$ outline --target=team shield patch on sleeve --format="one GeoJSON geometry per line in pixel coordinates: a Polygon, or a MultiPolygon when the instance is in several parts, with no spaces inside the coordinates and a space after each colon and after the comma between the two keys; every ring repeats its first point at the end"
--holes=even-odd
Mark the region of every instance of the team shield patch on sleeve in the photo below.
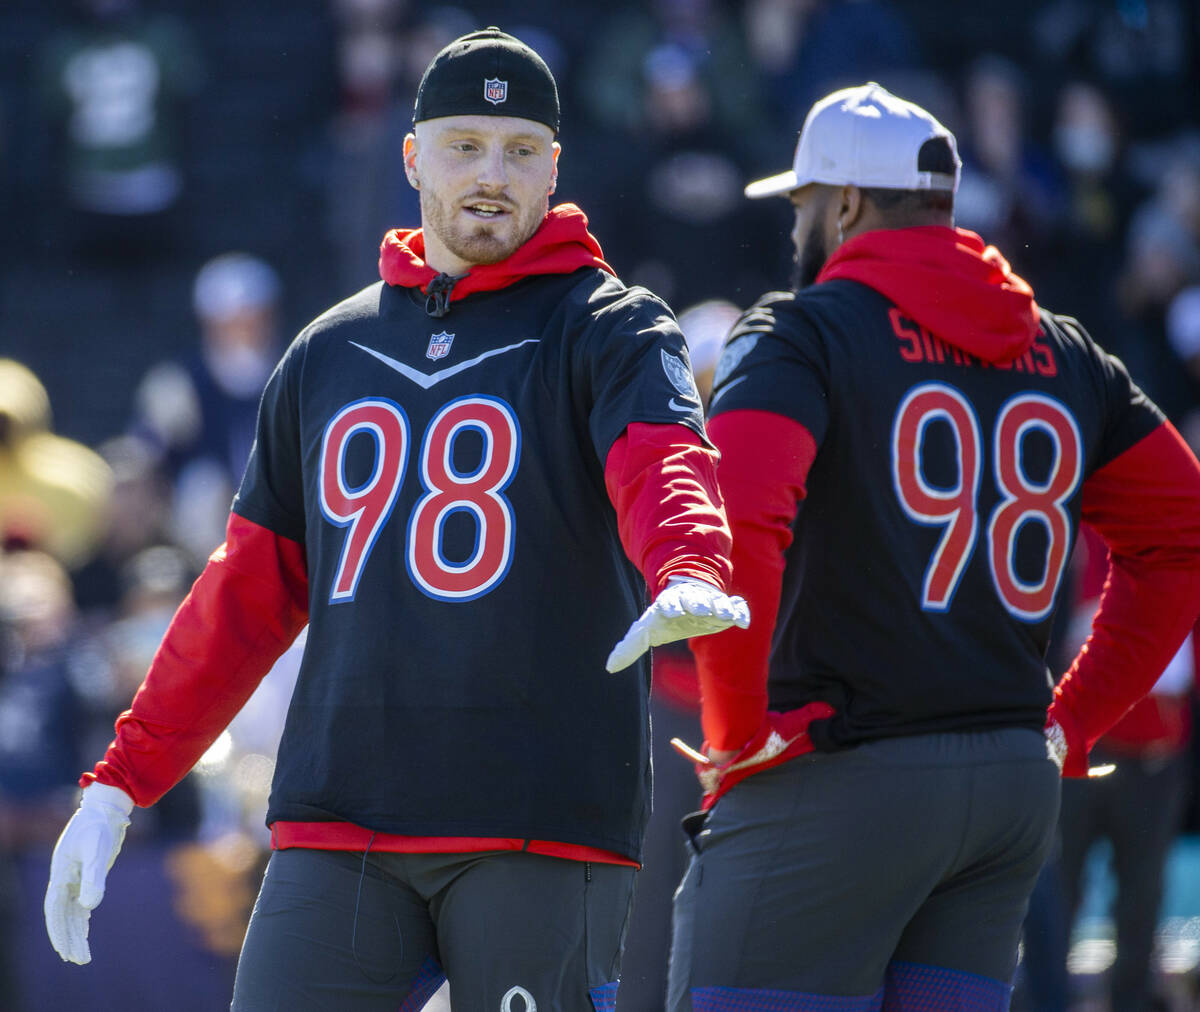
{"type": "Polygon", "coordinates": [[[715,369],[713,380],[714,388],[723,384],[742,361],[756,347],[760,335],[752,333],[732,340],[726,344],[715,369]]]}
{"type": "Polygon", "coordinates": [[[669,405],[671,409],[680,412],[691,412],[699,401],[698,393],[691,370],[679,357],[660,348],[661,361],[666,375],[671,384],[680,395],[692,403],[686,404],[678,402],[676,398],[671,398],[669,405]]]}

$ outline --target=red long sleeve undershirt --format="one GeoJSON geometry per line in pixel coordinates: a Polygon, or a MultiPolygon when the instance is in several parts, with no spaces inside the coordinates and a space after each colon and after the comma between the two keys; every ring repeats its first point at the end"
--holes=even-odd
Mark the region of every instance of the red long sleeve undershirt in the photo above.
{"type": "MultiPolygon", "coordinates": [[[[1195,685],[1181,685],[1164,690],[1161,677],[1151,691],[1140,699],[1103,735],[1098,744],[1110,750],[1125,754],[1162,756],[1181,752],[1190,741],[1192,723],[1191,714],[1195,685]]],[[[1082,523],[1072,563],[1074,594],[1072,626],[1085,614],[1089,629],[1108,575],[1108,550],[1097,532],[1087,524],[1082,523]]],[[[1190,665],[1193,673],[1200,668],[1200,622],[1193,629],[1186,660],[1178,655],[1168,664],[1168,670],[1181,663],[1190,665]]]]}
{"type": "Polygon", "coordinates": [[[699,436],[683,425],[636,423],[630,425],[609,451],[605,468],[606,489],[617,514],[621,544],[656,596],[674,576],[694,576],[726,590],[731,572],[731,538],[717,477],[717,452],[704,444],[699,436]]]}
{"type": "MultiPolygon", "coordinates": [[[[307,621],[307,570],[303,546],[233,513],[229,518],[226,542],[216,551],[176,613],[133,704],[116,722],[116,738],[94,770],[81,776],[81,787],[95,780],[122,788],[141,806],[149,806],[182,779],[242,707],[281,653],[288,647],[307,621]]],[[[606,460],[605,481],[617,515],[622,544],[655,593],[674,575],[694,575],[725,587],[730,574],[730,538],[716,481],[716,453],[683,425],[633,424],[614,444],[606,460]]]]}
{"type": "Polygon", "coordinates": [[[746,598],[752,619],[748,630],[734,628],[718,634],[694,639],[689,644],[697,659],[702,701],[702,727],[710,748],[737,751],[758,733],[766,714],[768,661],[780,598],[785,552],[792,540],[792,527],[817,447],[806,427],[779,414],[751,409],[722,413],[708,422],[708,434],[722,454],[718,470],[733,538],[733,579],[731,591],[746,598]]]}
{"type": "Polygon", "coordinates": [[[247,701],[276,660],[293,641],[307,621],[307,569],[303,546],[232,513],[227,524],[226,541],[214,552],[175,615],[130,706],[115,722],[116,737],[99,763],[79,780],[82,787],[94,780],[119,787],[143,807],[151,805],[183,778],[247,701]]]}
{"type": "Polygon", "coordinates": [[[1083,488],[1082,517],[1099,533],[1109,550],[1108,574],[1090,636],[1056,688],[1049,715],[1065,730],[1070,746],[1064,775],[1086,776],[1088,749],[1153,685],[1194,624],[1200,609],[1200,465],[1171,424],[1165,423],[1089,477],[1083,488]]]}

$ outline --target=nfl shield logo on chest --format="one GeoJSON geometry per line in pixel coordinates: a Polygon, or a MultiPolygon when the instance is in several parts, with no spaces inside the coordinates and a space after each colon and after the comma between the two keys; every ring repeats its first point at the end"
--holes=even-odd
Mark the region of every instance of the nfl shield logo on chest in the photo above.
{"type": "Polygon", "coordinates": [[[429,344],[426,351],[426,357],[435,361],[443,358],[448,354],[455,335],[444,331],[431,336],[429,344]]]}
{"type": "Polygon", "coordinates": [[[506,101],[507,95],[507,86],[508,82],[497,79],[485,79],[484,84],[484,96],[486,100],[494,105],[498,105],[506,101]]]}

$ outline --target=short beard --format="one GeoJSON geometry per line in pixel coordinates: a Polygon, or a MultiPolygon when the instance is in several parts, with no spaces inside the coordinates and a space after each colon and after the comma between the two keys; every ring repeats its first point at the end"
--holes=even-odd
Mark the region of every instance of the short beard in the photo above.
{"type": "Polygon", "coordinates": [[[476,265],[494,264],[506,259],[522,244],[524,240],[511,243],[481,230],[475,234],[463,234],[452,232],[442,233],[441,238],[447,249],[461,260],[476,265]]]}
{"type": "Polygon", "coordinates": [[[828,259],[828,254],[823,237],[819,228],[813,227],[805,238],[803,245],[795,259],[792,281],[792,290],[797,291],[815,283],[818,275],[828,259]]]}
{"type": "Polygon", "coordinates": [[[499,263],[512,255],[536,232],[546,214],[546,207],[528,212],[527,219],[516,222],[518,230],[513,232],[510,238],[500,238],[492,233],[481,223],[475,231],[466,232],[449,225],[451,212],[422,193],[422,216],[426,227],[435,232],[448,251],[461,260],[472,265],[485,265],[499,263]]]}

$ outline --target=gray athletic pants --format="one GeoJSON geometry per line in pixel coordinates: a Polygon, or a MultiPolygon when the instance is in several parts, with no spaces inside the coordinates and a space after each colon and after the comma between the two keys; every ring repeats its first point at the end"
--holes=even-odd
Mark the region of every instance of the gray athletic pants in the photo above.
{"type": "Polygon", "coordinates": [[[516,852],[469,854],[403,854],[351,852],[290,849],[272,853],[239,960],[232,1012],[416,1012],[448,977],[454,1009],[472,1012],[593,1012],[613,1008],[621,947],[636,873],[632,867],[574,861],[516,852]]]}
{"type": "Polygon", "coordinates": [[[668,1008],[675,1012],[692,1009],[983,1009],[1006,1008],[1022,921],[1035,879],[1052,844],[1059,804],[1059,773],[1039,732],[1021,729],[884,739],[841,752],[809,755],[744,780],[716,805],[694,840],[694,854],[676,897],[668,1008]]]}

